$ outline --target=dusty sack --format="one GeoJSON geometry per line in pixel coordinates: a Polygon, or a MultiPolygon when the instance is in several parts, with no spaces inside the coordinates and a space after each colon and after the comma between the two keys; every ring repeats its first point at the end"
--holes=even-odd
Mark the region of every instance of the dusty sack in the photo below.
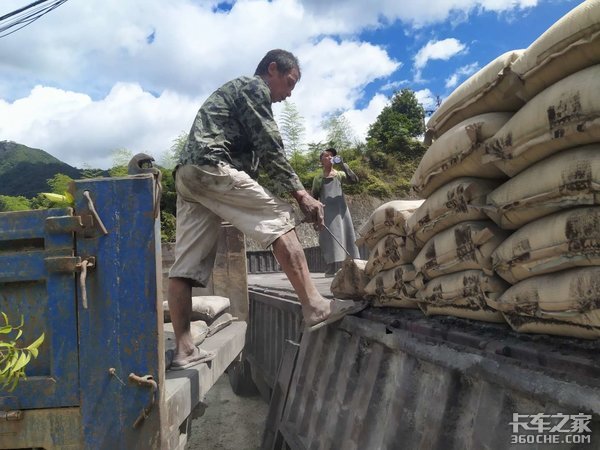
{"type": "Polygon", "coordinates": [[[397,200],[385,203],[374,210],[368,220],[362,225],[358,231],[359,238],[356,240],[357,245],[366,244],[371,251],[383,236],[390,234],[401,236],[406,236],[405,225],[406,221],[421,204],[422,206],[423,200],[397,200]]]}
{"type": "Polygon", "coordinates": [[[369,281],[364,271],[367,261],[348,258],[343,263],[341,268],[335,275],[332,281],[331,287],[331,291],[334,296],[341,299],[348,299],[363,300],[365,295],[365,287],[369,281]]]}
{"type": "Polygon", "coordinates": [[[429,315],[448,315],[477,320],[500,323],[505,321],[501,313],[489,305],[490,299],[496,299],[510,286],[505,281],[494,275],[486,275],[482,270],[468,270],[434,278],[427,283],[417,293],[417,299],[424,312],[429,315]]]}
{"type": "Polygon", "coordinates": [[[412,264],[405,264],[391,269],[380,272],[369,281],[364,290],[366,295],[372,299],[380,299],[384,304],[386,299],[398,299],[414,301],[417,289],[413,282],[415,279],[415,271],[412,264]]]}
{"type": "Polygon", "coordinates": [[[515,112],[525,103],[514,94],[512,86],[514,80],[509,77],[511,64],[522,54],[524,50],[515,50],[504,53],[496,58],[470,77],[454,90],[442,103],[429,119],[426,126],[429,134],[435,138],[440,136],[455,125],[466,119],[483,113],[505,111],[515,112]]]}
{"type": "Polygon", "coordinates": [[[425,245],[413,262],[416,272],[420,273],[426,281],[439,276],[470,269],[482,269],[487,275],[492,275],[492,252],[505,240],[509,233],[499,228],[490,221],[470,221],[460,223],[432,237],[425,245]]]}
{"type": "MultiPolygon", "coordinates": [[[[210,323],[220,314],[230,307],[230,302],[228,298],[220,296],[194,296],[192,299],[192,311],[191,320],[194,321],[201,320],[210,323]]],[[[168,301],[164,301],[163,305],[164,319],[166,323],[171,321],[169,312],[168,301]]]]}
{"type": "Polygon", "coordinates": [[[466,176],[472,176],[480,178],[503,178],[507,176],[492,163],[484,164],[480,160],[484,154],[484,146],[481,145],[483,141],[494,135],[511,117],[513,113],[495,112],[480,115],[465,120],[443,134],[427,149],[411,179],[410,184],[414,193],[422,198],[426,198],[436,189],[453,179],[466,176]]]}
{"type": "Polygon", "coordinates": [[[547,88],[531,100],[521,109],[491,138],[486,141],[484,162],[492,161],[509,176],[513,176],[535,163],[559,151],[578,146],[600,141],[600,64],[575,73],[547,88]]]}
{"type": "Polygon", "coordinates": [[[381,238],[370,253],[365,268],[366,275],[371,278],[381,271],[390,269],[394,267],[412,262],[418,251],[415,247],[414,242],[404,236],[399,236],[391,234],[381,238]]]}
{"type": "Polygon", "coordinates": [[[565,208],[600,204],[600,143],[586,146],[567,150],[543,160],[504,183],[488,195],[487,202],[489,206],[490,217],[503,229],[516,229],[536,219],[565,208]]]}
{"type": "Polygon", "coordinates": [[[522,84],[516,92],[517,95],[527,101],[549,86],[571,74],[590,66],[600,63],[600,0],[588,0],[583,2],[568,13],[550,27],[525,50],[512,64],[512,71],[518,78],[522,84]]]}
{"type": "Polygon", "coordinates": [[[415,241],[417,248],[422,248],[425,243],[436,234],[460,222],[474,220],[484,220],[488,218],[482,209],[485,205],[487,194],[497,187],[501,183],[496,180],[490,180],[467,177],[463,177],[452,181],[436,190],[414,213],[408,220],[406,226],[407,235],[415,241]]]}
{"type": "Polygon", "coordinates": [[[518,331],[527,332],[536,332],[592,339],[600,337],[600,266],[571,269],[547,275],[536,276],[517,283],[496,300],[491,300],[492,305],[506,314],[507,321],[518,331]]]}
{"type": "Polygon", "coordinates": [[[524,226],[516,231],[496,248],[492,255],[493,268],[501,277],[512,284],[530,277],[559,271],[579,266],[600,265],[600,207],[570,209],[541,218],[524,226]]]}

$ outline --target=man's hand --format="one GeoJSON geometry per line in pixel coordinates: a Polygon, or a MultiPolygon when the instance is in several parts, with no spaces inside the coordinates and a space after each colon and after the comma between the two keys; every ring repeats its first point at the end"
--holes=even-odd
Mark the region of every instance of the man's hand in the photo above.
{"type": "Polygon", "coordinates": [[[315,199],[305,191],[298,191],[293,193],[293,194],[304,216],[304,222],[313,223],[313,227],[319,230],[323,228],[324,222],[324,206],[322,203],[315,199]]]}

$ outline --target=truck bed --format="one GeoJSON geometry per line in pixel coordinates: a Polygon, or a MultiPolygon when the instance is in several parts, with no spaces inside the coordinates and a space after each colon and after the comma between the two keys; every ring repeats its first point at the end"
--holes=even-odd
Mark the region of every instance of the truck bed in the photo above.
{"type": "MultiPolygon", "coordinates": [[[[249,358],[253,377],[270,387],[271,403],[264,444],[266,448],[396,448],[493,449],[516,448],[514,440],[530,438],[511,431],[514,414],[522,414],[525,422],[536,414],[544,414],[548,420],[562,415],[589,414],[591,433],[579,437],[596,449],[600,443],[600,378],[600,362],[597,357],[600,342],[551,336],[516,333],[508,326],[445,316],[426,316],[419,310],[370,307],[360,313],[313,333],[302,333],[299,303],[284,275],[279,273],[249,276],[251,309],[261,310],[262,323],[250,322],[249,358]],[[258,325],[263,332],[253,334],[252,329],[258,325]],[[295,313],[296,322],[289,319],[295,313]]],[[[331,281],[320,274],[312,274],[320,290],[326,295],[331,281]]],[[[558,448],[579,448],[561,440],[558,448]]],[[[528,448],[547,448],[541,445],[528,448]]]]}

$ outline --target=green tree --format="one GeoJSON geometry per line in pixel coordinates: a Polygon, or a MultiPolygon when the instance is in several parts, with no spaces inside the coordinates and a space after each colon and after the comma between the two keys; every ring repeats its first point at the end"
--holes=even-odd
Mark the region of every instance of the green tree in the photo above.
{"type": "Polygon", "coordinates": [[[62,195],[66,192],[68,192],[69,185],[73,180],[72,178],[66,175],[58,172],[55,176],[47,180],[48,185],[50,188],[52,193],[60,194],[62,195]]]}
{"type": "Polygon", "coordinates": [[[367,141],[370,152],[379,151],[390,154],[395,154],[402,159],[410,159],[421,158],[425,148],[416,139],[425,132],[424,118],[425,114],[423,107],[419,104],[413,91],[409,89],[404,89],[394,94],[390,104],[385,107],[368,130],[367,141]]]}
{"type": "Polygon", "coordinates": [[[294,153],[301,153],[304,149],[304,137],[306,128],[305,128],[303,115],[302,117],[293,102],[286,100],[283,104],[283,109],[279,118],[280,126],[280,130],[286,153],[288,157],[294,153]]]}
{"type": "Polygon", "coordinates": [[[124,148],[120,148],[113,151],[111,155],[112,156],[113,166],[109,170],[109,175],[112,177],[118,177],[125,176],[129,173],[127,168],[129,161],[133,158],[133,153],[129,150],[124,148]]]}
{"type": "Polygon", "coordinates": [[[29,210],[31,209],[31,202],[26,197],[22,196],[8,196],[0,195],[0,212],[20,211],[29,210]]]}
{"type": "Polygon", "coordinates": [[[326,146],[336,148],[339,152],[350,148],[356,144],[356,137],[351,125],[347,118],[341,114],[337,113],[330,116],[323,121],[321,125],[327,132],[326,140],[327,140],[326,146]]]}
{"type": "Polygon", "coordinates": [[[187,142],[188,138],[188,134],[182,131],[173,141],[171,147],[163,153],[160,162],[161,166],[168,169],[174,169],[187,142]]]}

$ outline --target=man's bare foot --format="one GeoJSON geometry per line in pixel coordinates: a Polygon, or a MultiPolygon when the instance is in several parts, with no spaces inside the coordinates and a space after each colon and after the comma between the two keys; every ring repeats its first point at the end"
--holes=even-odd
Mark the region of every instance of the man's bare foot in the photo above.
{"type": "Polygon", "coordinates": [[[316,330],[331,323],[341,320],[346,315],[355,314],[367,307],[367,302],[361,301],[363,302],[348,300],[335,299],[329,302],[329,313],[324,316],[322,315],[314,316],[311,319],[305,320],[307,328],[312,331],[316,330]]]}

